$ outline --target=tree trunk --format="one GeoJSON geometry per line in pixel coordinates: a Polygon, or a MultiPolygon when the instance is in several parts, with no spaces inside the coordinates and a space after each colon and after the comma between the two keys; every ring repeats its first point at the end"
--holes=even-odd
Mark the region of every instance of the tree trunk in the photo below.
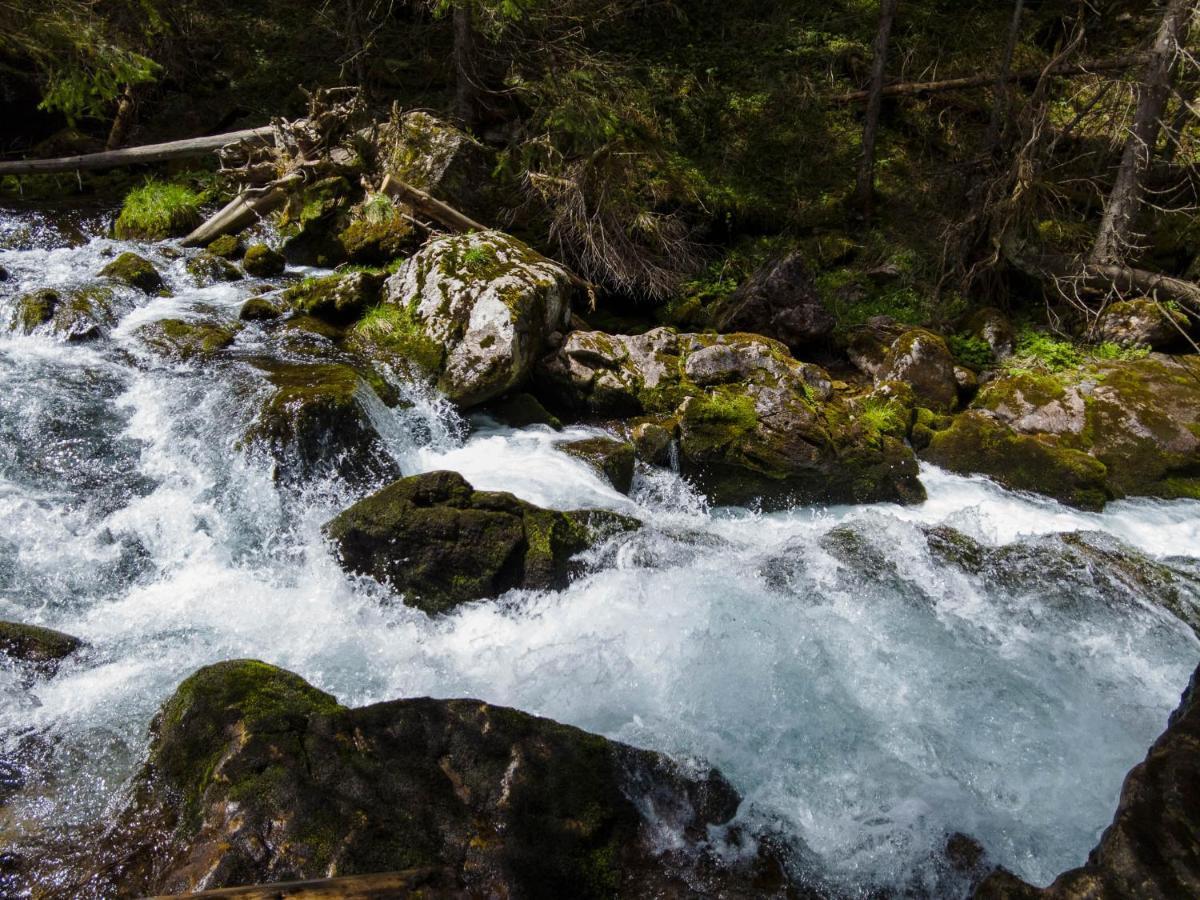
{"type": "Polygon", "coordinates": [[[456,77],[455,113],[466,129],[474,130],[479,123],[478,50],[478,37],[472,18],[472,11],[469,4],[460,0],[453,9],[453,30],[454,34],[453,55],[456,77]]]}
{"type": "Polygon", "coordinates": [[[881,10],[878,30],[873,47],[874,56],[863,137],[863,149],[857,178],[856,197],[857,206],[865,218],[871,218],[875,189],[875,148],[882,101],[889,40],[899,0],[881,0],[881,10]]]}
{"type": "Polygon", "coordinates": [[[127,85],[119,100],[116,112],[105,147],[106,150],[115,150],[123,146],[136,119],[136,113],[137,107],[134,86],[127,85]]]}
{"type": "Polygon", "coordinates": [[[1010,103],[1009,85],[1011,69],[1016,46],[1019,36],[1024,0],[1016,0],[1003,58],[996,82],[996,90],[987,140],[989,151],[994,153],[999,143],[1008,119],[1010,103]]]}
{"type": "Polygon", "coordinates": [[[1159,29],[1145,74],[1138,90],[1138,100],[1130,135],[1127,140],[1114,184],[1106,205],[1097,239],[1091,254],[1091,262],[1098,266],[1119,264],[1135,237],[1133,228],[1144,194],[1144,175],[1150,166],[1161,127],[1161,118],[1171,91],[1182,40],[1196,11],[1196,0],[1170,0],[1159,29]]]}

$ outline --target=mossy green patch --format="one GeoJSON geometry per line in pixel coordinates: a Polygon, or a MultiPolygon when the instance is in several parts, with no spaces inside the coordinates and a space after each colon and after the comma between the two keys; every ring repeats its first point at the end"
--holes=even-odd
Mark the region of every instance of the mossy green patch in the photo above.
{"type": "Polygon", "coordinates": [[[118,238],[128,240],[158,240],[185,235],[201,222],[200,208],[203,201],[203,196],[185,184],[150,179],[143,185],[130,192],[114,225],[114,233],[118,238]]]}
{"type": "Polygon", "coordinates": [[[124,252],[101,269],[100,275],[112,278],[146,293],[153,293],[163,289],[163,281],[160,274],[150,261],[132,252],[124,252]]]}
{"type": "Polygon", "coordinates": [[[412,305],[408,306],[396,303],[381,303],[369,309],[352,330],[350,344],[382,353],[385,358],[393,357],[413,363],[426,373],[432,375],[440,371],[445,355],[445,348],[439,343],[426,335],[412,305]]]}

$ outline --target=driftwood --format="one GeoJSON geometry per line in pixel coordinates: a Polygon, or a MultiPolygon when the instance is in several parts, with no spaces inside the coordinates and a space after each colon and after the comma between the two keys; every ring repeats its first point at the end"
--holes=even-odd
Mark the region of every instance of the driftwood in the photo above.
{"type": "Polygon", "coordinates": [[[49,159],[4,161],[0,163],[0,176],[47,173],[59,173],[114,168],[136,164],[153,163],[205,155],[228,145],[273,137],[274,127],[268,126],[209,136],[89,154],[49,159]]]}
{"type": "Polygon", "coordinates": [[[379,192],[408,204],[414,211],[431,219],[444,227],[456,232],[485,231],[489,228],[425,192],[389,174],[384,179],[379,192]]]}
{"type": "Polygon", "coordinates": [[[301,179],[290,176],[264,187],[243,190],[229,203],[183,239],[182,245],[186,247],[201,247],[226,234],[236,234],[253,225],[263,217],[279,208],[286,202],[288,185],[301,179]]]}
{"type": "Polygon", "coordinates": [[[373,874],[209,890],[192,893],[188,896],[213,900],[327,900],[334,897],[340,900],[407,900],[411,898],[434,896],[451,900],[467,896],[464,892],[452,885],[447,875],[437,869],[412,869],[399,872],[373,874]]]}
{"type": "MultiPolygon", "coordinates": [[[[1061,64],[1047,71],[1042,69],[1029,69],[1008,73],[1005,77],[1005,82],[1035,82],[1044,74],[1067,77],[1088,75],[1099,72],[1124,70],[1144,62],[1146,58],[1144,53],[1109,60],[1100,60],[1061,64]]],[[[997,84],[996,74],[988,74],[924,82],[904,82],[885,85],[882,89],[882,96],[917,95],[983,87],[997,84]]],[[[869,100],[871,90],[859,90],[827,97],[827,102],[843,104],[869,100]]]]}

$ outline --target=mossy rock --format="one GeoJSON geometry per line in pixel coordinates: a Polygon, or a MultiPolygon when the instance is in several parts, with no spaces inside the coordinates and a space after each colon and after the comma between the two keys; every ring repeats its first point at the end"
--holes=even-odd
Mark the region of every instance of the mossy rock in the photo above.
{"type": "Polygon", "coordinates": [[[335,476],[356,484],[369,484],[396,477],[400,469],[373,426],[364,404],[370,391],[392,400],[387,385],[371,373],[365,375],[349,365],[335,362],[289,363],[264,359],[255,364],[265,374],[270,388],[244,438],[245,446],[262,449],[273,460],[275,478],[282,483],[298,483],[317,478],[335,476]]]}
{"type": "Polygon", "coordinates": [[[262,243],[257,243],[251,245],[246,251],[242,260],[243,269],[248,276],[259,278],[268,278],[282,274],[286,266],[286,261],[284,256],[262,243]]]}
{"type": "Polygon", "coordinates": [[[277,320],[283,313],[277,306],[270,301],[262,297],[254,297],[245,302],[239,310],[239,319],[246,321],[256,321],[261,322],[277,320]]]}
{"type": "Polygon", "coordinates": [[[66,895],[117,896],[143,896],[260,883],[423,870],[412,876],[423,887],[412,896],[457,896],[465,883],[481,896],[600,899],[618,896],[669,896],[682,879],[702,883],[718,897],[783,896],[790,889],[778,856],[754,849],[724,863],[704,856],[710,830],[731,823],[741,799],[721,774],[694,763],[685,768],[656,753],[637,749],[551,721],[476,700],[404,699],[350,710],[294,674],[255,660],[232,660],[205,667],[183,682],[154,719],[148,756],[112,826],[86,845],[73,833],[56,852],[35,854],[33,885],[48,877],[66,895]],[[669,809],[680,853],[664,859],[642,810],[669,809]],[[113,861],[97,873],[95,857],[113,861]]]}
{"type": "Polygon", "coordinates": [[[9,621],[0,621],[0,655],[19,665],[28,667],[42,674],[53,674],[61,662],[78,651],[83,645],[82,641],[70,635],[47,628],[9,621]]]}
{"type": "Polygon", "coordinates": [[[674,444],[678,430],[678,420],[670,417],[652,417],[631,422],[629,430],[630,439],[634,446],[637,458],[656,466],[668,466],[671,461],[671,450],[674,444]]]}
{"type": "Polygon", "coordinates": [[[508,235],[490,231],[443,237],[429,242],[388,280],[384,301],[374,313],[381,333],[375,341],[365,341],[361,352],[369,352],[371,343],[377,343],[383,353],[412,355],[416,364],[430,373],[446,397],[464,408],[478,405],[522,386],[549,344],[550,335],[565,330],[569,316],[570,276],[564,269],[508,235]]]}
{"type": "Polygon", "coordinates": [[[282,296],[283,301],[291,308],[305,315],[316,317],[335,325],[347,325],[362,317],[366,310],[375,304],[383,280],[379,276],[365,272],[353,272],[346,274],[337,274],[307,279],[287,289],[282,296]]]}
{"type": "Polygon", "coordinates": [[[621,493],[628,494],[631,488],[635,469],[636,453],[634,444],[606,437],[597,437],[563,443],[558,446],[562,451],[586,463],[609,481],[614,488],[621,493]]]}
{"type": "Polygon", "coordinates": [[[243,274],[235,264],[224,258],[209,252],[202,252],[187,260],[185,267],[198,286],[203,287],[216,283],[237,281],[243,279],[243,274]]]}
{"type": "Polygon", "coordinates": [[[102,337],[117,321],[114,291],[102,285],[91,285],[67,291],[46,289],[22,296],[18,300],[11,327],[26,334],[42,329],[71,342],[89,341],[102,337]]]}
{"type": "Polygon", "coordinates": [[[137,329],[136,334],[143,344],[164,357],[187,362],[201,361],[212,357],[232,344],[236,338],[237,330],[215,322],[202,320],[164,319],[152,322],[137,329]]]}
{"type": "Polygon", "coordinates": [[[1011,487],[1043,493],[1071,504],[1096,509],[1110,499],[1139,495],[1168,498],[1200,498],[1200,427],[1200,357],[1152,355],[1146,358],[1103,362],[1060,372],[1020,370],[992,379],[981,388],[972,409],[943,430],[929,435],[924,457],[955,472],[986,474],[1011,487]]]}
{"type": "Polygon", "coordinates": [[[399,258],[407,256],[419,247],[423,237],[409,221],[394,211],[381,220],[368,218],[360,213],[352,217],[349,223],[337,233],[337,240],[343,248],[347,260],[354,265],[383,266],[399,258]]]}
{"type": "Polygon", "coordinates": [[[200,209],[204,198],[185,185],[151,180],[127,194],[114,226],[115,237],[124,240],[159,240],[186,235],[201,222],[200,209]]]}
{"type": "Polygon", "coordinates": [[[1112,303],[1107,306],[1096,325],[1097,337],[1125,348],[1147,348],[1156,350],[1187,349],[1187,336],[1193,331],[1193,322],[1182,310],[1153,300],[1143,298],[1112,303]]]}
{"type": "Polygon", "coordinates": [[[345,248],[337,237],[338,232],[348,224],[349,209],[361,198],[362,190],[343,176],[330,176],[305,187],[290,198],[278,217],[278,224],[285,237],[283,244],[283,256],[293,264],[326,267],[333,267],[348,262],[345,248]]]}
{"type": "Polygon", "coordinates": [[[227,260],[236,261],[242,258],[245,252],[245,248],[240,237],[232,234],[226,234],[210,242],[206,248],[207,252],[227,260]]]}
{"type": "Polygon", "coordinates": [[[571,558],[604,535],[638,527],[638,521],[604,511],[559,512],[541,509],[505,493],[475,491],[460,475],[452,472],[437,472],[401,479],[347,509],[324,526],[346,570],[373,577],[402,595],[405,603],[431,614],[447,612],[462,603],[497,596],[511,589],[559,589],[565,586],[573,570],[571,558]]]}
{"type": "Polygon", "coordinates": [[[161,276],[151,261],[132,252],[124,252],[102,269],[100,275],[108,277],[149,294],[156,293],[163,290],[164,284],[161,276]]]}

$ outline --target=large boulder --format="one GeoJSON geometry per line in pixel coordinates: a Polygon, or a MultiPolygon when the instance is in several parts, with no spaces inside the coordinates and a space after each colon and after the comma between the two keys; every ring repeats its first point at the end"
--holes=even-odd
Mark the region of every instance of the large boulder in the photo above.
{"type": "Polygon", "coordinates": [[[1114,818],[1083,866],[1061,874],[1047,889],[1030,886],[1003,869],[990,876],[976,891],[974,900],[1107,900],[1111,898],[1141,898],[1159,900],[1200,896],[1200,693],[1200,669],[1196,669],[1166,729],[1150,749],[1144,761],[1133,768],[1126,777],[1114,818]]]}
{"type": "MultiPolygon", "coordinates": [[[[237,659],[202,668],[181,684],[153,721],[148,759],[132,783],[128,804],[100,836],[22,861],[40,897],[158,896],[241,885],[398,872],[431,888],[430,896],[555,898],[666,897],[787,897],[789,886],[777,858],[753,845],[719,858],[708,831],[733,820],[740,798],[718,771],[694,766],[685,771],[669,759],[535,716],[474,700],[404,699],[350,710],[293,674],[261,662],[237,659]],[[655,838],[665,830],[675,841],[666,848],[655,838]]],[[[344,886],[378,884],[365,877],[344,886]]]]}
{"type": "Polygon", "coordinates": [[[110,288],[98,284],[69,290],[44,289],[24,295],[18,299],[11,325],[13,329],[26,333],[40,332],[52,334],[70,342],[82,342],[102,337],[118,320],[115,294],[110,288]]]}
{"type": "Polygon", "coordinates": [[[385,298],[357,328],[351,343],[369,356],[413,360],[433,378],[449,399],[465,408],[476,405],[520,387],[547,346],[550,334],[565,330],[569,317],[570,276],[564,269],[508,235],[493,231],[437,238],[408,260],[387,283],[385,298]]]}
{"type": "Polygon", "coordinates": [[[353,573],[369,575],[402,594],[405,602],[430,614],[445,612],[466,601],[495,597],[512,588],[559,589],[565,586],[572,571],[572,558],[605,535],[638,527],[636,520],[600,510],[563,512],[542,509],[505,493],[475,491],[460,475],[452,472],[433,472],[401,479],[350,507],[324,526],[343,566],[353,573]]]}
{"type": "Polygon", "coordinates": [[[1191,331],[1191,322],[1185,312],[1146,298],[1115,302],[1107,306],[1097,324],[1097,335],[1102,340],[1111,342],[1123,347],[1142,347],[1157,350],[1167,350],[1178,347],[1186,347],[1186,335],[1191,331]]]}
{"type": "Polygon", "coordinates": [[[898,381],[911,385],[921,405],[939,411],[948,411],[957,405],[960,389],[954,357],[943,338],[925,329],[903,326],[881,317],[853,331],[849,336],[848,349],[851,359],[859,369],[877,382],[898,381]]]}
{"type": "Polygon", "coordinates": [[[678,427],[681,469],[716,503],[782,508],[797,502],[831,502],[918,501],[925,498],[911,451],[896,437],[883,431],[833,394],[828,374],[820,367],[795,361],[781,343],[756,335],[679,334],[664,327],[636,336],[576,331],[539,368],[538,385],[554,403],[595,415],[664,415],[678,427]]]}
{"type": "Polygon", "coordinates": [[[367,406],[389,396],[388,386],[370,373],[365,374],[342,362],[290,363],[265,359],[256,364],[265,375],[270,388],[243,439],[246,446],[265,452],[274,464],[274,476],[282,483],[297,483],[315,478],[335,476],[354,483],[375,483],[399,476],[399,467],[372,423],[367,406]]]}
{"type": "Polygon", "coordinates": [[[717,330],[724,332],[753,332],[777,339],[795,351],[824,341],[832,335],[836,322],[824,305],[801,254],[794,253],[769,263],[754,273],[715,313],[713,323],[717,330]]]}
{"type": "Polygon", "coordinates": [[[285,290],[281,299],[285,305],[304,315],[312,316],[337,326],[344,326],[360,318],[377,300],[382,282],[380,276],[371,273],[358,271],[349,273],[307,278],[285,290]]]}
{"type": "Polygon", "coordinates": [[[1134,495],[1200,499],[1200,357],[1151,355],[1145,359],[1103,362],[1057,374],[1018,369],[984,384],[970,409],[934,430],[922,455],[935,464],[959,473],[984,473],[1010,488],[1043,493],[1082,508],[1099,509],[1109,500],[1134,495]]]}

